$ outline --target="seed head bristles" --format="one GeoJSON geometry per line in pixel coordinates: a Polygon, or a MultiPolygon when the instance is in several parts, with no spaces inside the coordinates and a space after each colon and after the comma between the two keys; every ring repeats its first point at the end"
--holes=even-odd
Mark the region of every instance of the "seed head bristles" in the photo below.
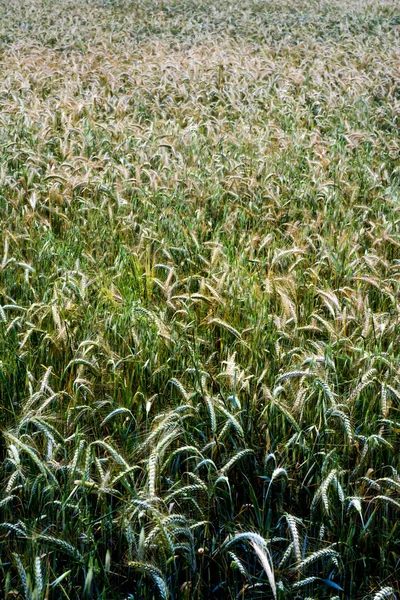
{"type": "Polygon", "coordinates": [[[265,547],[265,545],[260,545],[251,539],[250,543],[260,562],[267,576],[273,595],[276,600],[277,594],[275,579],[272,560],[268,548],[265,547]]]}

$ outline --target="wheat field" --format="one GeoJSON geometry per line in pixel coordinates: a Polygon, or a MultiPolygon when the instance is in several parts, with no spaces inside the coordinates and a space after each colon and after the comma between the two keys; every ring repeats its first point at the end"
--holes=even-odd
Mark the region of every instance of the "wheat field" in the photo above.
{"type": "Polygon", "coordinates": [[[379,600],[400,598],[400,136],[400,8],[396,0],[242,0],[241,4],[225,0],[0,0],[0,592],[6,600],[151,600],[318,599],[379,600]]]}

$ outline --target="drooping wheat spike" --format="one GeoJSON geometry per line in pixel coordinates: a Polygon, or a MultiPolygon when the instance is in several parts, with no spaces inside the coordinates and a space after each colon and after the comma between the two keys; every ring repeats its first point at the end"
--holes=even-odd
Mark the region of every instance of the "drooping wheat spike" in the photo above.
{"type": "Polygon", "coordinates": [[[14,471],[9,478],[7,485],[5,488],[5,493],[7,494],[11,494],[13,490],[14,492],[15,486],[15,484],[19,478],[22,482],[24,482],[25,478],[21,469],[17,468],[18,469],[14,471]]]}
{"type": "Polygon", "coordinates": [[[376,480],[377,483],[383,483],[383,484],[396,489],[396,490],[400,492],[400,480],[398,479],[396,480],[392,478],[387,477],[383,477],[376,480]]]}
{"type": "Polygon", "coordinates": [[[186,454],[193,455],[189,457],[192,458],[196,457],[199,458],[203,458],[203,455],[197,447],[188,445],[189,446],[182,446],[171,452],[168,458],[168,462],[164,463],[163,467],[163,471],[166,468],[167,464],[172,462],[175,457],[182,454],[186,454]]]}
{"type": "Polygon", "coordinates": [[[207,492],[207,487],[204,483],[203,485],[199,484],[190,485],[184,486],[172,492],[165,497],[165,502],[169,503],[173,499],[182,497],[183,500],[186,497],[192,496],[197,492],[207,492]]]}
{"type": "Polygon", "coordinates": [[[159,456],[159,452],[155,449],[151,454],[148,461],[148,468],[149,476],[148,474],[149,496],[151,497],[155,497],[156,483],[156,475],[157,463],[159,456]]]}
{"type": "Polygon", "coordinates": [[[3,306],[0,305],[0,321],[4,322],[2,323],[6,323],[8,322],[6,314],[4,310],[3,306]]]}
{"type": "Polygon", "coordinates": [[[217,405],[216,403],[216,409],[226,417],[231,425],[238,435],[243,439],[244,435],[243,429],[241,425],[238,421],[236,417],[237,416],[232,415],[222,404],[218,403],[217,405]]]}
{"type": "Polygon", "coordinates": [[[99,446],[105,449],[112,457],[118,464],[122,465],[125,469],[129,469],[129,465],[123,457],[109,444],[105,442],[100,440],[97,440],[93,442],[92,441],[91,446],[99,446]]]}
{"type": "Polygon", "coordinates": [[[332,391],[327,383],[318,378],[315,379],[315,384],[322,389],[326,398],[330,401],[331,405],[331,407],[335,408],[337,403],[334,395],[332,391]]]}
{"type": "Polygon", "coordinates": [[[378,495],[373,498],[374,502],[380,501],[388,504],[398,509],[400,509],[400,502],[388,496],[382,495],[378,495]]]}
{"type": "Polygon", "coordinates": [[[381,490],[381,486],[375,481],[367,477],[360,477],[359,481],[363,483],[366,483],[368,486],[369,487],[377,491],[379,491],[381,490]]]}
{"type": "Polygon", "coordinates": [[[54,545],[63,550],[68,554],[74,558],[81,560],[83,558],[79,551],[73,546],[67,542],[61,539],[54,536],[50,536],[45,534],[40,534],[36,537],[41,540],[50,544],[50,545],[54,545]]]}
{"type": "Polygon", "coordinates": [[[335,410],[329,410],[327,411],[327,415],[338,418],[342,421],[344,429],[346,433],[349,444],[351,444],[353,440],[353,432],[350,420],[349,418],[344,412],[337,409],[333,409],[335,410]]]}
{"type": "Polygon", "coordinates": [[[46,478],[50,479],[54,485],[58,487],[58,483],[53,473],[48,467],[44,461],[43,462],[37,452],[19,439],[15,437],[9,432],[5,432],[4,435],[7,438],[12,441],[15,446],[19,447],[21,451],[25,452],[31,459],[46,478]]]}
{"type": "Polygon", "coordinates": [[[230,325],[226,322],[219,318],[216,317],[214,318],[209,319],[205,322],[209,325],[214,324],[218,325],[223,328],[230,332],[235,337],[239,339],[241,339],[241,335],[237,329],[230,325]]]}
{"type": "Polygon", "coordinates": [[[25,599],[26,600],[31,600],[31,596],[28,583],[27,575],[24,567],[20,558],[18,554],[14,554],[14,558],[18,572],[22,585],[24,591],[25,599]]]}
{"type": "Polygon", "coordinates": [[[155,566],[137,561],[129,562],[129,566],[136,570],[137,570],[150,576],[156,585],[162,599],[163,600],[168,600],[169,596],[169,592],[167,584],[165,580],[161,571],[155,566]]]}
{"type": "Polygon", "coordinates": [[[398,402],[400,402],[400,392],[392,386],[390,384],[386,384],[386,387],[391,393],[398,402]]]}
{"type": "Polygon", "coordinates": [[[4,248],[2,260],[0,267],[2,269],[4,269],[7,264],[8,255],[9,245],[9,236],[10,235],[6,234],[4,236],[4,248]]]}
{"type": "Polygon", "coordinates": [[[286,373],[283,374],[277,378],[275,384],[279,384],[288,379],[300,378],[307,377],[312,377],[316,374],[308,371],[301,371],[297,370],[295,371],[290,371],[286,373]]]}
{"type": "Polygon", "coordinates": [[[294,549],[294,541],[290,542],[281,559],[278,565],[278,569],[281,570],[285,565],[289,559],[294,549]]]}
{"type": "Polygon", "coordinates": [[[161,435],[165,431],[171,429],[175,430],[177,423],[177,415],[173,412],[166,414],[160,413],[159,418],[161,421],[146,438],[142,443],[139,448],[143,452],[147,447],[153,443],[155,439],[161,435]]]}
{"type": "Polygon", "coordinates": [[[114,488],[116,484],[133,473],[139,470],[139,471],[143,471],[143,467],[139,465],[133,465],[126,470],[120,473],[113,479],[111,483],[111,487],[114,488]]]}
{"type": "Polygon", "coordinates": [[[254,451],[250,449],[245,449],[237,453],[222,467],[221,472],[225,476],[228,472],[233,466],[235,464],[239,461],[245,456],[253,455],[254,451]]]}
{"type": "Polygon", "coordinates": [[[155,497],[156,484],[157,466],[160,462],[161,458],[167,447],[179,437],[179,430],[173,430],[167,435],[161,438],[154,450],[151,453],[148,460],[148,479],[149,493],[150,497],[155,497]]]}
{"type": "Polygon", "coordinates": [[[384,419],[386,417],[388,413],[387,394],[387,387],[385,383],[386,382],[382,382],[381,387],[381,415],[384,419]]]}
{"type": "Polygon", "coordinates": [[[299,563],[296,568],[300,570],[304,569],[315,562],[321,559],[328,557],[335,557],[339,556],[339,553],[331,547],[321,549],[315,552],[308,556],[299,563]]]}
{"type": "Polygon", "coordinates": [[[360,384],[354,389],[347,399],[347,404],[352,404],[356,398],[360,395],[363,390],[368,387],[370,383],[374,380],[376,373],[376,368],[371,368],[362,376],[360,384]]]}
{"type": "Polygon", "coordinates": [[[179,381],[175,378],[171,378],[168,383],[170,383],[178,389],[182,395],[186,403],[190,400],[190,395],[185,389],[181,382],[179,381]]]}
{"type": "Polygon", "coordinates": [[[247,579],[249,578],[249,574],[243,563],[239,557],[234,553],[230,551],[229,550],[228,554],[232,560],[232,565],[239,570],[239,571],[242,575],[244,577],[247,579]]]}
{"type": "Polygon", "coordinates": [[[227,548],[236,543],[242,540],[246,540],[253,541],[261,546],[266,544],[266,540],[259,534],[255,532],[249,531],[247,532],[237,533],[233,536],[227,538],[223,543],[222,548],[226,547],[227,548]]]}
{"type": "Polygon", "coordinates": [[[287,522],[291,535],[293,543],[293,549],[296,560],[298,564],[301,562],[300,538],[298,530],[298,523],[296,519],[291,515],[285,513],[285,518],[287,522]]]}
{"type": "MultiPolygon", "coordinates": [[[[292,426],[296,432],[300,432],[299,424],[296,421],[296,420],[290,412],[288,408],[282,403],[284,402],[279,402],[275,400],[272,404],[273,408],[282,413],[292,426]]],[[[267,408],[271,408],[267,406],[262,413],[266,412],[267,408]]]]}
{"type": "Polygon", "coordinates": [[[362,498],[358,497],[350,497],[346,499],[349,500],[348,511],[353,507],[355,508],[359,515],[363,526],[364,528],[364,521],[362,513],[362,508],[361,501],[362,503],[362,498]]]}
{"type": "Polygon", "coordinates": [[[385,598],[390,598],[390,597],[396,600],[396,595],[392,587],[387,586],[385,587],[384,587],[380,590],[373,596],[373,600],[382,600],[385,598]]]}
{"type": "Polygon", "coordinates": [[[114,410],[106,416],[102,422],[100,423],[100,427],[102,427],[109,421],[116,416],[120,415],[121,414],[129,415],[133,420],[134,418],[132,412],[128,409],[124,407],[121,407],[114,410]]]}
{"type": "Polygon", "coordinates": [[[306,586],[318,580],[320,578],[313,576],[306,578],[292,585],[292,590],[296,590],[306,586]]]}
{"type": "Polygon", "coordinates": [[[52,367],[51,366],[47,368],[42,380],[40,388],[40,393],[43,394],[46,389],[47,389],[50,377],[52,371],[52,367]]]}

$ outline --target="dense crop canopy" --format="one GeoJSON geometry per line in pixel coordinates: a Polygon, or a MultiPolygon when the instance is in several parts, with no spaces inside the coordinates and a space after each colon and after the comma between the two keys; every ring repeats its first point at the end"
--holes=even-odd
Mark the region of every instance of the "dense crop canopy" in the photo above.
{"type": "Polygon", "coordinates": [[[400,370],[399,288],[400,282],[400,11],[396,0],[296,0],[282,1],[176,0],[0,0],[0,589],[7,599],[197,600],[342,598],[379,600],[399,597],[400,547],[400,370]]]}

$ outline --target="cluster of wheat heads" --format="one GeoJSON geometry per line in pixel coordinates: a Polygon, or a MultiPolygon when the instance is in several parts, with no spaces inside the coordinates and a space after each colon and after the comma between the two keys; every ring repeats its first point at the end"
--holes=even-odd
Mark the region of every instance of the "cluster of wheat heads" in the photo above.
{"type": "Polygon", "coordinates": [[[399,11],[395,0],[266,2],[246,0],[239,7],[226,0],[70,1],[0,1],[0,588],[6,599],[173,599],[340,598],[374,600],[399,597],[400,424],[399,327],[400,240],[399,143],[400,94],[399,11]]]}

